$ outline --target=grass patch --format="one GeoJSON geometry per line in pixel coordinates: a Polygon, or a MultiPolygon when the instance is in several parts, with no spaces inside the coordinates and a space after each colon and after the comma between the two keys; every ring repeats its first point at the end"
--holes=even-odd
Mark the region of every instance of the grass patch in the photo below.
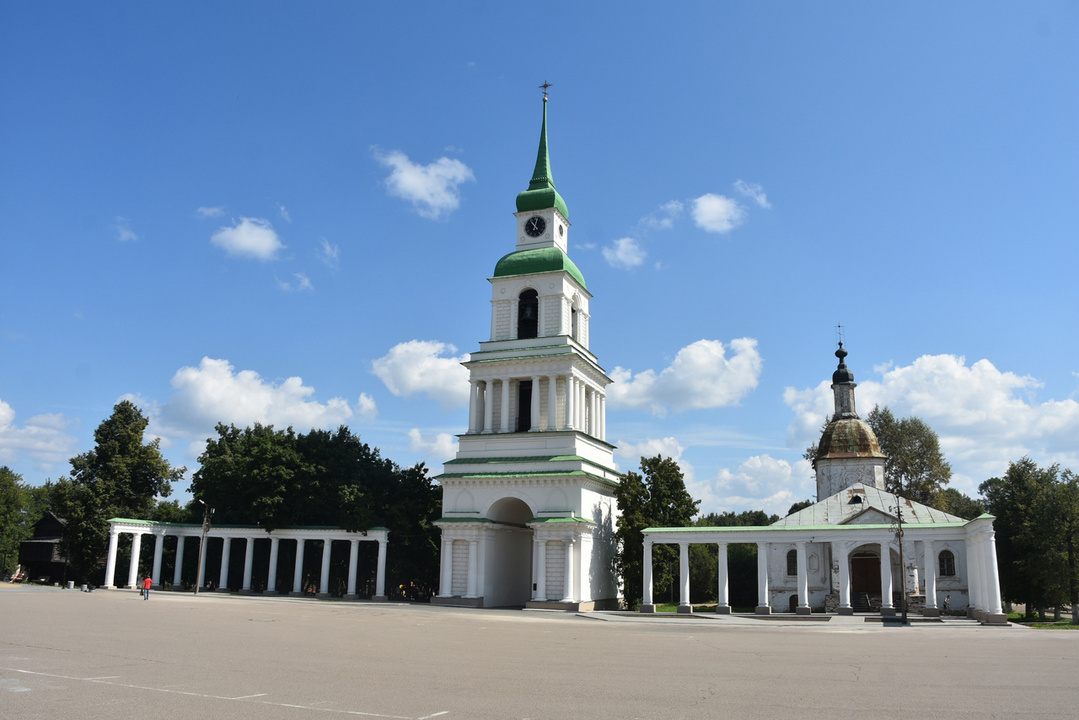
{"type": "MultiPolygon", "coordinates": [[[[693,605],[693,609],[694,613],[713,613],[716,611],[717,603],[710,604],[697,604],[693,605]]],[[[676,613],[678,608],[678,603],[664,603],[656,606],[656,612],[676,613]]],[[[731,607],[732,613],[754,613],[756,608],[750,607],[731,607]]]]}
{"type": "Polygon", "coordinates": [[[1034,628],[1044,628],[1074,630],[1079,630],[1079,624],[1073,623],[1069,617],[1064,617],[1059,621],[1054,621],[1049,619],[1043,620],[1036,615],[1028,617],[1023,613],[1017,612],[1012,612],[1007,615],[1008,621],[1014,623],[1034,628]]]}

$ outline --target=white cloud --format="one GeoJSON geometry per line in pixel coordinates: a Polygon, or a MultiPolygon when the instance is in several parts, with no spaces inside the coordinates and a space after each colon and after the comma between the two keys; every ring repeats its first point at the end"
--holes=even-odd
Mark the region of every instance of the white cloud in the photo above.
{"type": "Polygon", "coordinates": [[[277,280],[277,284],[280,289],[287,292],[314,291],[313,285],[307,275],[303,273],[293,273],[294,282],[277,280]]]}
{"type": "MultiPolygon", "coordinates": [[[[967,366],[965,357],[952,355],[924,355],[905,367],[882,366],[876,369],[882,378],[859,382],[856,406],[863,417],[876,405],[887,406],[899,417],[915,415],[927,422],[940,437],[942,450],[953,468],[953,487],[972,495],[980,482],[1005,471],[1008,463],[1029,454],[1039,464],[1058,462],[1066,467],[1079,468],[1079,449],[1074,441],[1079,435],[1079,403],[1075,399],[1036,401],[1036,390],[1042,386],[1035,378],[1001,371],[985,358],[967,366]]],[[[789,444],[798,448],[814,443],[824,420],[833,410],[830,383],[827,379],[812,389],[785,388],[784,400],[796,414],[788,429],[789,444]]]]}
{"type": "Polygon", "coordinates": [[[765,455],[751,456],[734,471],[724,467],[713,479],[694,486],[690,493],[702,500],[701,513],[733,511],[738,512],[745,508],[762,509],[766,512],[784,516],[792,503],[808,499],[815,499],[816,489],[811,466],[808,461],[798,460],[793,464],[765,455]]]}
{"type": "Polygon", "coordinates": [[[635,239],[627,237],[616,240],[609,246],[603,248],[602,253],[608,264],[617,269],[630,269],[642,265],[647,254],[635,239]]]}
{"type": "Polygon", "coordinates": [[[683,458],[684,446],[674,437],[649,438],[639,443],[633,443],[620,440],[616,443],[615,456],[623,461],[622,470],[638,472],[641,458],[650,458],[659,455],[671,458],[678,463],[688,484],[694,477],[694,468],[683,458]]]}
{"type": "Polygon", "coordinates": [[[357,403],[356,413],[362,422],[369,423],[374,421],[378,415],[378,409],[375,401],[371,396],[366,393],[361,393],[357,403]]]}
{"type": "Polygon", "coordinates": [[[318,257],[324,264],[333,269],[337,269],[339,264],[339,245],[331,244],[327,239],[322,238],[319,245],[318,257]]]}
{"type": "MultiPolygon", "coordinates": [[[[204,357],[198,367],[183,367],[176,372],[171,381],[174,392],[164,404],[152,407],[149,412],[151,433],[164,438],[182,437],[187,438],[211,437],[218,422],[245,427],[258,423],[273,425],[280,428],[292,426],[302,433],[314,428],[334,427],[347,421],[354,413],[344,398],[333,398],[323,404],[311,399],[316,390],[304,385],[301,377],[290,377],[278,383],[268,382],[253,370],[236,371],[229,361],[204,357]]],[[[124,399],[140,400],[127,395],[124,399]]]]}
{"type": "Polygon", "coordinates": [[[654,212],[646,216],[639,221],[638,227],[646,230],[663,229],[670,229],[674,226],[674,222],[681,217],[684,211],[684,204],[680,201],[676,200],[672,200],[661,206],[654,212]]]}
{"type": "Polygon", "coordinates": [[[467,405],[469,392],[468,371],[460,364],[468,356],[452,357],[456,350],[454,346],[435,341],[412,340],[395,346],[384,356],[373,361],[372,370],[395,396],[407,397],[417,393],[423,393],[436,400],[447,410],[467,405]],[[448,353],[450,357],[442,357],[443,353],[448,353]]]}
{"type": "Polygon", "coordinates": [[[247,257],[266,261],[275,259],[279,251],[285,247],[274,230],[271,223],[267,219],[241,217],[240,222],[231,227],[222,227],[211,237],[211,242],[224,250],[230,255],[238,257],[247,257]]]}
{"type": "Polygon", "coordinates": [[[210,218],[223,216],[225,211],[222,207],[199,207],[196,211],[196,215],[201,218],[210,218]]]}
{"type": "Polygon", "coordinates": [[[763,188],[760,184],[748,183],[740,179],[735,182],[734,186],[737,192],[753,200],[760,208],[770,209],[771,207],[763,188]]]}
{"type": "Polygon", "coordinates": [[[411,428],[408,433],[409,439],[409,450],[425,457],[429,463],[442,463],[456,455],[457,447],[457,441],[453,435],[446,433],[438,433],[434,438],[429,440],[422,437],[420,430],[416,428],[411,428]]]}
{"type": "Polygon", "coordinates": [[[724,196],[709,193],[693,200],[692,213],[696,226],[708,232],[727,233],[742,223],[746,212],[736,200],[724,196]]]}
{"type": "Polygon", "coordinates": [[[739,338],[729,342],[734,355],[727,359],[724,344],[716,340],[699,340],[680,350],[671,365],[658,374],[650,369],[633,375],[632,370],[616,367],[610,376],[615,382],[608,388],[607,396],[612,409],[648,407],[655,415],[665,415],[668,408],[676,412],[693,409],[717,408],[736,404],[757,386],[763,364],[754,338],[739,338]]]}
{"type": "Polygon", "coordinates": [[[117,234],[117,240],[121,242],[131,242],[139,239],[136,233],[134,233],[130,227],[130,222],[127,218],[116,216],[116,223],[113,227],[117,234]]]}
{"type": "Polygon", "coordinates": [[[409,201],[420,216],[430,219],[436,219],[458,207],[460,201],[458,187],[461,183],[474,180],[473,171],[459,160],[442,157],[425,166],[411,162],[407,155],[399,151],[384,151],[373,147],[374,158],[382,165],[391,169],[391,173],[385,180],[390,195],[409,201]]]}
{"type": "Polygon", "coordinates": [[[291,219],[290,215],[288,211],[284,205],[279,205],[279,213],[282,218],[287,222],[291,223],[291,219]]]}
{"type": "Polygon", "coordinates": [[[59,464],[65,463],[76,453],[78,442],[76,438],[68,433],[68,422],[62,414],[40,414],[29,418],[20,426],[15,423],[16,413],[8,403],[0,399],[0,464],[15,464],[24,457],[39,463],[42,469],[48,470],[59,464]]]}

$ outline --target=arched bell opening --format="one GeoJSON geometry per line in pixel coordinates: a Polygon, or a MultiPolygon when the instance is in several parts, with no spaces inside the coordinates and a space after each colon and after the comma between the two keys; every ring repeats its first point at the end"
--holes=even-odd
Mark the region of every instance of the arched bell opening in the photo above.
{"type": "Polygon", "coordinates": [[[538,337],[538,292],[533,289],[527,289],[520,294],[518,300],[518,317],[517,321],[518,339],[530,339],[538,337]]]}

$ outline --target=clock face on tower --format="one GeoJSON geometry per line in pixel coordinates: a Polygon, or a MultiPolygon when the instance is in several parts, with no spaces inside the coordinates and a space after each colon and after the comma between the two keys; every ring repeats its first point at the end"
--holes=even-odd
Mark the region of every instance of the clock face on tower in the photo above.
{"type": "Polygon", "coordinates": [[[542,217],[534,216],[525,221],[524,227],[526,234],[533,238],[541,236],[544,232],[546,228],[546,222],[542,217]]]}

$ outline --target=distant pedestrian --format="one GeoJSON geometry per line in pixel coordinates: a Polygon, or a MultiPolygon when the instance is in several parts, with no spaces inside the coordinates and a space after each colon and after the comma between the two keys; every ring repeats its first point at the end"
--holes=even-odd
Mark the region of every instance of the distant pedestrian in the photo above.
{"type": "Polygon", "coordinates": [[[147,576],[143,582],[143,596],[144,600],[148,600],[149,595],[152,585],[152,581],[151,577],[147,576]]]}
{"type": "Polygon", "coordinates": [[[943,609],[944,615],[948,613],[950,609],[950,595],[947,595],[943,602],[943,609]]]}

